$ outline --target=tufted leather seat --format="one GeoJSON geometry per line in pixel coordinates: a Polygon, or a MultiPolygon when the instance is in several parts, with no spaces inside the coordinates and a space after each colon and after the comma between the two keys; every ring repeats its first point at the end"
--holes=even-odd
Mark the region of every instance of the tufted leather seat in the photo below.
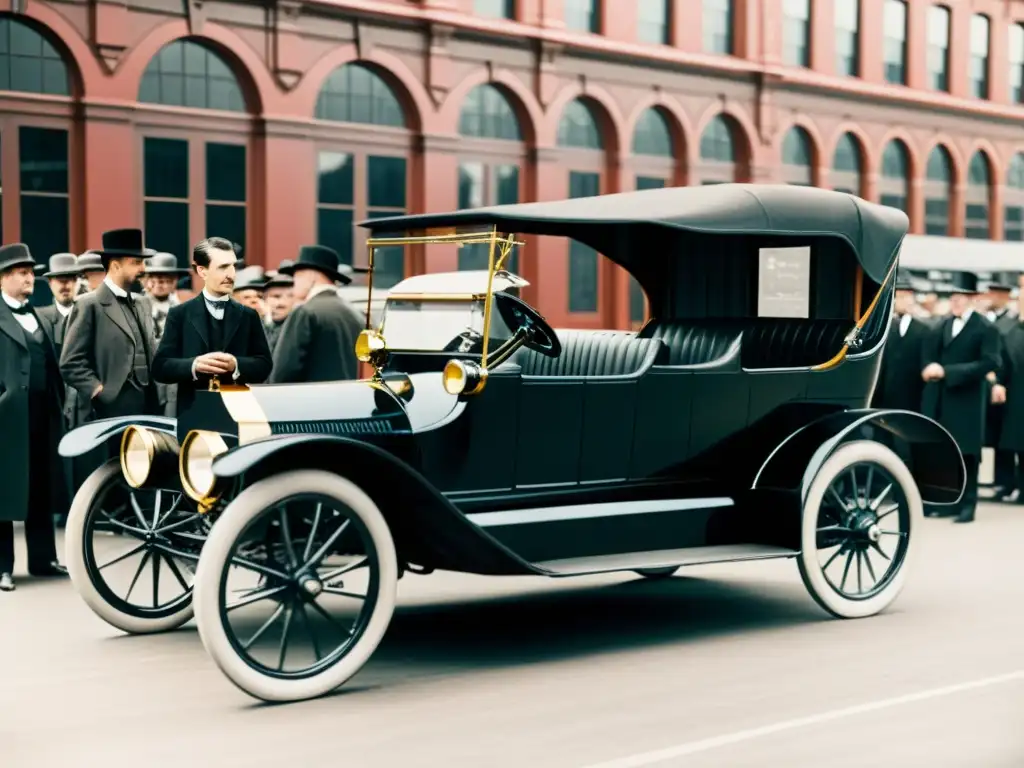
{"type": "Polygon", "coordinates": [[[561,354],[556,358],[547,357],[531,350],[521,350],[514,359],[521,367],[522,376],[600,377],[605,376],[628,376],[637,374],[651,366],[663,348],[660,341],[653,339],[640,339],[632,334],[619,332],[559,330],[557,334],[562,344],[561,354]]]}
{"type": "Polygon", "coordinates": [[[744,334],[741,357],[743,368],[790,368],[815,366],[827,362],[841,350],[846,336],[853,326],[853,320],[816,320],[773,318],[761,318],[751,321],[744,334]]]}
{"type": "Polygon", "coordinates": [[[689,366],[704,365],[716,362],[735,354],[739,349],[745,321],[727,320],[670,320],[650,323],[641,332],[645,338],[660,339],[668,349],[668,354],[664,364],[675,366],[689,366]]]}

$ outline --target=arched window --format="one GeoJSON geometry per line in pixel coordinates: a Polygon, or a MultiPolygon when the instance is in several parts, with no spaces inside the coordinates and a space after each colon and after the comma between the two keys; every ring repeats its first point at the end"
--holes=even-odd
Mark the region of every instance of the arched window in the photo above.
{"type": "Polygon", "coordinates": [[[991,189],[991,172],[988,158],[984,152],[980,150],[974,154],[969,163],[966,196],[965,237],[979,239],[989,239],[991,235],[990,217],[989,213],[991,189]]]}
{"type": "MultiPolygon", "coordinates": [[[[407,182],[411,135],[407,128],[407,118],[397,94],[379,72],[361,63],[355,62],[337,67],[324,81],[315,106],[315,117],[322,122],[316,129],[318,147],[317,208],[317,241],[336,250],[344,264],[366,265],[363,243],[366,234],[354,226],[356,221],[405,213],[407,205],[407,182]]],[[[405,276],[404,248],[378,249],[375,256],[374,285],[389,288],[405,276]]]]}
{"type": "Polygon", "coordinates": [[[739,177],[735,127],[731,119],[724,115],[718,115],[710,121],[701,136],[700,143],[701,175],[701,185],[738,181],[739,177]]]}
{"type": "Polygon", "coordinates": [[[788,132],[784,138],[782,146],[782,157],[784,180],[789,184],[811,186],[813,182],[813,159],[812,142],[806,130],[798,126],[794,126],[788,132]]]}
{"type": "Polygon", "coordinates": [[[138,101],[173,106],[243,112],[246,108],[245,100],[236,77],[224,60],[216,53],[199,43],[189,40],[176,40],[164,46],[148,64],[142,78],[138,101]]]}
{"type": "Polygon", "coordinates": [[[950,234],[950,219],[951,189],[953,181],[952,159],[947,149],[940,145],[934,148],[928,158],[926,169],[924,189],[925,205],[925,234],[945,236],[950,234]]]}
{"type": "Polygon", "coordinates": [[[908,208],[909,186],[909,152],[905,144],[898,139],[892,139],[883,150],[881,176],[879,185],[880,203],[907,212],[908,208]]]}
{"type": "Polygon", "coordinates": [[[860,146],[856,137],[850,133],[845,133],[837,143],[832,162],[832,183],[835,190],[860,196],[862,192],[862,163],[860,146]]]}
{"type": "Polygon", "coordinates": [[[666,119],[658,109],[651,108],[644,111],[639,118],[634,132],[632,150],[634,154],[654,156],[672,156],[673,150],[671,133],[666,119]]]}
{"type": "Polygon", "coordinates": [[[1016,153],[1009,164],[1005,191],[1004,226],[1004,239],[1010,241],[1024,241],[1024,153],[1016,153]]]}
{"type": "MultiPolygon", "coordinates": [[[[520,201],[520,168],[524,162],[525,153],[519,121],[505,94],[493,84],[482,84],[475,87],[467,94],[460,113],[459,130],[464,140],[461,145],[458,179],[459,208],[467,208],[516,203],[520,201]]],[[[487,269],[490,246],[483,244],[461,246],[458,250],[458,265],[460,270],[487,269]]],[[[514,273],[518,268],[518,246],[509,257],[507,268],[514,273]]]]}
{"type": "MultiPolygon", "coordinates": [[[[69,139],[73,116],[73,105],[69,97],[62,104],[59,100],[49,100],[43,108],[47,117],[40,122],[39,110],[12,106],[0,113],[0,135],[5,146],[0,163],[0,177],[5,183],[1,202],[8,222],[15,223],[5,231],[0,226],[0,235],[5,243],[19,240],[27,244],[38,261],[45,261],[52,253],[69,251],[71,211],[69,193],[70,168],[74,149],[69,139]]],[[[8,17],[0,17],[0,90],[63,97],[71,96],[71,72],[50,36],[27,23],[8,17]]]]}
{"type": "MultiPolygon", "coordinates": [[[[558,126],[558,145],[567,151],[567,164],[569,168],[568,197],[586,197],[600,194],[605,158],[603,151],[604,142],[595,114],[587,102],[577,99],[566,105],[558,126]]],[[[569,240],[568,309],[570,313],[595,314],[599,311],[600,284],[598,254],[594,249],[575,240],[569,240]]]]}

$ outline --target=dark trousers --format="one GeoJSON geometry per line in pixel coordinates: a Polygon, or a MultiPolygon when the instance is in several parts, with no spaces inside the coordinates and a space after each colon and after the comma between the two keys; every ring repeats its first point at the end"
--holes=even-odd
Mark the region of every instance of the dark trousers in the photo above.
{"type": "Polygon", "coordinates": [[[994,475],[993,484],[1002,489],[1002,494],[1008,494],[1014,491],[1018,486],[1016,463],[1016,454],[1011,451],[996,449],[994,453],[994,475]]]}
{"type": "Polygon", "coordinates": [[[156,391],[153,386],[140,389],[126,382],[114,400],[109,403],[102,403],[97,400],[93,403],[95,418],[100,419],[129,416],[148,415],[157,415],[158,411],[156,391]]]}
{"type": "MultiPolygon", "coordinates": [[[[53,517],[54,505],[49,468],[55,454],[58,435],[52,435],[49,409],[52,407],[46,394],[36,396],[33,392],[29,400],[29,488],[27,518],[25,522],[25,534],[28,553],[28,570],[32,572],[41,570],[57,559],[55,542],[53,517]]],[[[0,573],[12,573],[14,566],[14,535],[12,522],[0,522],[0,573]]]]}
{"type": "Polygon", "coordinates": [[[978,496],[978,479],[979,457],[972,455],[963,455],[966,473],[965,490],[958,508],[960,518],[974,519],[978,496]]]}

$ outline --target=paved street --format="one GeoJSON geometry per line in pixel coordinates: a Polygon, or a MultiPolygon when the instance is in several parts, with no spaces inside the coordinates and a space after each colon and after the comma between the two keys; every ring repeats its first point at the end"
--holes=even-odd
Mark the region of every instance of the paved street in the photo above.
{"type": "Polygon", "coordinates": [[[857,622],[830,620],[806,596],[793,561],[695,568],[665,582],[645,582],[630,575],[563,581],[476,578],[447,574],[403,577],[399,612],[377,656],[343,693],[317,701],[281,706],[260,705],[232,687],[206,657],[193,625],[163,636],[125,637],[95,618],[68,585],[20,580],[18,592],[0,596],[0,652],[4,661],[0,698],[0,764],[5,768],[206,766],[260,768],[435,766],[447,768],[628,768],[632,766],[820,768],[1021,768],[1024,756],[1024,508],[983,505],[974,526],[927,519],[923,536],[925,551],[902,596],[887,614],[857,622]]]}

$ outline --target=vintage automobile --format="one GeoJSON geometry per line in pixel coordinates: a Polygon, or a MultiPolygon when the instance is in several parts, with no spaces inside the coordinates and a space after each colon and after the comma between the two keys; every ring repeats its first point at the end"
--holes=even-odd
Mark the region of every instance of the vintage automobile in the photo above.
{"type": "Polygon", "coordinates": [[[665,578],[684,565],[793,557],[809,594],[828,612],[843,619],[875,615],[897,598],[917,549],[923,505],[957,503],[966,478],[960,450],[943,427],[915,413],[867,409],[884,347],[899,251],[909,223],[904,213],[837,192],[790,186],[722,185],[640,191],[599,197],[370,220],[369,259],[377,248],[447,244],[488,248],[487,270],[414,276],[391,289],[379,325],[367,324],[355,351],[375,372],[366,380],[320,384],[234,387],[199,393],[195,408],[175,422],[152,417],[87,424],[64,438],[62,454],[75,455],[107,439],[121,438],[120,458],[98,470],[76,497],[68,524],[68,561],[76,586],[90,606],[110,623],[132,633],[173,629],[195,614],[203,644],[219,668],[240,689],[262,700],[289,701],[324,695],[356,674],[378,646],[393,616],[399,576],[443,569],[475,574],[565,577],[618,571],[665,578]],[[635,277],[648,297],[650,320],[637,332],[554,329],[518,295],[528,283],[503,268],[512,250],[535,236],[563,236],[590,247],[635,277]],[[119,585],[110,573],[131,560],[119,585]]]}

